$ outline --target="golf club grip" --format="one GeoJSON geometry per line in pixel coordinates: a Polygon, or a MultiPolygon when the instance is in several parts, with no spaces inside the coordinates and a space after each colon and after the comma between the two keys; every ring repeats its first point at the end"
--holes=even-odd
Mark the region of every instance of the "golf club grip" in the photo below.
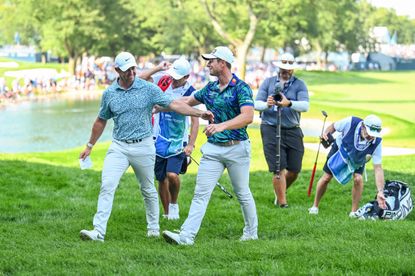
{"type": "Polygon", "coordinates": [[[317,163],[315,163],[313,169],[309,185],[308,192],[308,197],[310,197],[312,189],[314,178],[315,177],[316,167],[317,163]]]}
{"type": "Polygon", "coordinates": [[[229,198],[233,198],[233,195],[228,192],[225,187],[224,187],[218,183],[215,185],[218,186],[229,198]]]}

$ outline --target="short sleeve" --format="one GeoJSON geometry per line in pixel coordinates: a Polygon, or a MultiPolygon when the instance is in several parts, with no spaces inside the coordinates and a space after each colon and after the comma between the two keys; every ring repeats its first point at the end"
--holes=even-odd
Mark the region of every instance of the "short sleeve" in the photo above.
{"type": "Polygon", "coordinates": [[[271,78],[266,78],[263,83],[260,85],[256,98],[257,101],[262,101],[266,102],[268,97],[268,91],[271,78]]]}
{"type": "Polygon", "coordinates": [[[299,88],[297,94],[297,101],[305,101],[309,102],[309,97],[308,90],[304,82],[301,81],[299,85],[299,88]]]}
{"type": "Polygon", "coordinates": [[[98,117],[105,120],[109,120],[110,119],[114,116],[110,109],[109,104],[109,94],[106,89],[106,91],[104,91],[99,111],[98,117]]]}
{"type": "Polygon", "coordinates": [[[206,86],[194,93],[193,95],[197,101],[201,102],[199,103],[204,103],[205,93],[206,95],[207,89],[207,84],[206,86]]]}
{"type": "Polygon", "coordinates": [[[382,140],[377,146],[374,152],[373,153],[372,157],[372,161],[374,165],[378,165],[382,163],[382,140]]]}
{"type": "Polygon", "coordinates": [[[253,98],[253,94],[251,88],[246,84],[244,84],[241,88],[238,94],[238,99],[239,105],[240,107],[245,106],[254,106],[253,98]]]}
{"type": "Polygon", "coordinates": [[[336,131],[344,133],[348,131],[350,128],[352,120],[352,117],[350,116],[348,117],[347,117],[334,123],[334,127],[336,131]]]}
{"type": "Polygon", "coordinates": [[[157,86],[151,83],[149,83],[153,101],[154,106],[156,104],[161,106],[163,107],[167,107],[173,100],[170,96],[165,93],[163,93],[161,89],[157,86]]]}

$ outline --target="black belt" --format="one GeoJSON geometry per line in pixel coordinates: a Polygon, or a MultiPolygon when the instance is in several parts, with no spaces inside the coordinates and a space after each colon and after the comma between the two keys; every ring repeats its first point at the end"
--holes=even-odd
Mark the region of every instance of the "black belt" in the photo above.
{"type": "Polygon", "coordinates": [[[137,143],[142,141],[144,139],[135,139],[131,140],[121,140],[121,141],[126,143],[129,144],[137,143]]]}
{"type": "Polygon", "coordinates": [[[284,130],[290,130],[300,128],[300,126],[286,127],[282,127],[281,125],[281,129],[284,130]]]}
{"type": "Polygon", "coordinates": [[[214,144],[214,145],[226,147],[236,145],[240,143],[242,141],[236,140],[230,140],[226,142],[208,142],[213,144],[214,144]]]}

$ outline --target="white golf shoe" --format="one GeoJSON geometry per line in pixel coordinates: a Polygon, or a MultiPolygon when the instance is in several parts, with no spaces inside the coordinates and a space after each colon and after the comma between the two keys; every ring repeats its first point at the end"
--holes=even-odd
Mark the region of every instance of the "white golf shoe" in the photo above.
{"type": "Polygon", "coordinates": [[[349,214],[349,217],[355,219],[360,217],[360,215],[357,211],[355,212],[351,211],[349,214]]]}
{"type": "Polygon", "coordinates": [[[312,206],[312,207],[308,209],[309,213],[309,214],[314,215],[318,215],[319,210],[318,207],[312,206]]]}
{"type": "Polygon", "coordinates": [[[88,240],[104,242],[104,236],[98,232],[98,231],[94,229],[95,230],[81,230],[80,233],[80,238],[83,240],[88,240]]]}
{"type": "Polygon", "coordinates": [[[239,241],[243,242],[246,241],[254,240],[258,240],[258,238],[257,234],[253,235],[245,234],[245,233],[240,237],[239,241]]]}
{"type": "Polygon", "coordinates": [[[187,238],[182,236],[181,237],[179,233],[175,233],[170,231],[165,230],[164,232],[163,230],[163,236],[166,241],[167,242],[171,244],[178,245],[193,245],[194,243],[194,241],[189,238],[187,238]]]}
{"type": "Polygon", "coordinates": [[[179,218],[179,206],[178,204],[174,204],[170,203],[169,205],[169,209],[168,220],[178,220],[179,218]]]}
{"type": "Polygon", "coordinates": [[[159,230],[153,230],[151,229],[147,231],[147,237],[150,238],[156,238],[160,237],[160,233],[159,230]]]}

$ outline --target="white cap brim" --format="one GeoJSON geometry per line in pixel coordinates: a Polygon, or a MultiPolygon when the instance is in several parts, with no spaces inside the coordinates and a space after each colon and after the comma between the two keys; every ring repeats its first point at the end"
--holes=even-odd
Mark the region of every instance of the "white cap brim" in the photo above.
{"type": "Polygon", "coordinates": [[[279,61],[275,63],[276,66],[282,69],[288,70],[292,70],[297,68],[297,64],[295,63],[292,64],[286,63],[285,64],[280,61],[279,61]]]}
{"type": "Polygon", "coordinates": [[[178,80],[182,79],[185,75],[178,74],[174,69],[175,68],[171,68],[169,69],[165,72],[173,78],[173,79],[178,80]]]}
{"type": "Polygon", "coordinates": [[[202,54],[202,58],[206,60],[208,60],[217,58],[219,58],[211,54],[202,54]]]}
{"type": "Polygon", "coordinates": [[[120,70],[124,72],[128,70],[129,68],[133,67],[137,67],[137,65],[135,61],[136,60],[132,60],[132,61],[127,63],[120,67],[119,68],[120,70]]]}
{"type": "Polygon", "coordinates": [[[373,137],[379,138],[383,137],[382,136],[381,132],[373,131],[371,131],[369,127],[365,125],[366,130],[368,134],[369,135],[373,137]]]}

